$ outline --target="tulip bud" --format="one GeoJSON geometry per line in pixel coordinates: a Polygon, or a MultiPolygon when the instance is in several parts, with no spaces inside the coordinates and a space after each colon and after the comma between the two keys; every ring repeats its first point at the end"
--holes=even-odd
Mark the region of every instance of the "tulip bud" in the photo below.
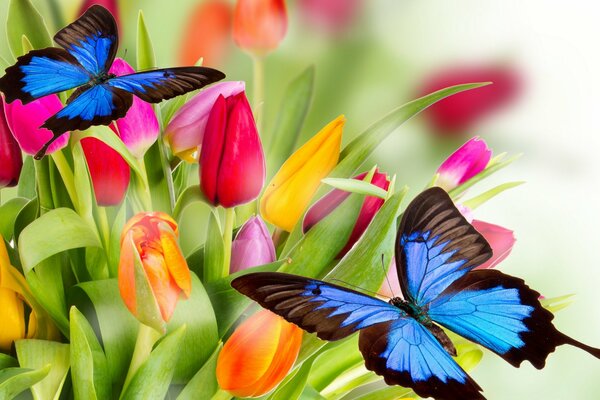
{"type": "Polygon", "coordinates": [[[202,91],[197,94],[177,111],[169,123],[166,129],[165,138],[169,143],[173,154],[182,159],[189,162],[196,162],[198,158],[198,149],[202,144],[209,115],[218,97],[222,95],[225,99],[238,94],[244,92],[246,84],[242,81],[234,81],[232,82],[219,82],[202,91]]]}
{"type": "Polygon", "coordinates": [[[439,177],[436,183],[439,186],[448,191],[467,181],[485,169],[491,158],[492,152],[487,146],[484,140],[478,137],[474,137],[465,143],[445,160],[437,170],[439,177]]]}
{"type": "Polygon", "coordinates": [[[236,397],[259,397],[269,392],[282,381],[291,369],[298,355],[302,339],[302,330],[273,313],[267,310],[262,310],[244,321],[233,333],[222,348],[217,361],[216,376],[220,387],[236,397]]]}
{"type": "Polygon", "coordinates": [[[470,129],[485,116],[489,114],[512,101],[518,93],[520,84],[518,75],[514,69],[500,64],[499,66],[463,66],[444,70],[429,78],[421,92],[425,94],[454,85],[475,82],[490,82],[494,84],[472,90],[462,92],[441,100],[431,106],[425,112],[425,116],[435,129],[435,133],[443,135],[450,135],[463,134],[470,129]]]}
{"type": "MultiPolygon", "coordinates": [[[[133,95],[133,101],[131,106],[124,117],[117,120],[110,127],[116,126],[118,135],[130,151],[136,158],[141,159],[153,143],[157,140],[160,130],[159,124],[151,104],[144,101],[133,95]]],[[[116,58],[108,72],[118,76],[136,73],[135,71],[127,62],[120,58],[116,58]]]]}
{"type": "Polygon", "coordinates": [[[201,189],[208,200],[214,205],[219,205],[229,208],[252,201],[259,195],[264,183],[265,175],[265,165],[263,151],[252,111],[244,93],[240,93],[225,99],[221,94],[217,99],[210,113],[207,123],[200,156],[200,167],[201,189]]]}
{"type": "Polygon", "coordinates": [[[161,212],[138,213],[128,221],[123,230],[121,237],[121,251],[118,278],[120,292],[125,304],[132,314],[141,322],[158,330],[164,330],[164,323],[168,322],[174,311],[177,301],[182,293],[188,299],[191,291],[191,276],[186,262],[177,243],[178,231],[176,222],[169,216],[161,212]]]}
{"type": "Polygon", "coordinates": [[[477,269],[483,269],[492,268],[505,259],[510,253],[516,241],[513,231],[497,225],[477,220],[473,220],[472,223],[473,227],[483,236],[490,245],[492,249],[492,257],[484,263],[477,267],[477,269]]]}
{"type": "Polygon", "coordinates": [[[273,242],[265,224],[259,216],[253,216],[244,224],[238,232],[235,239],[232,244],[230,273],[237,272],[252,267],[270,263],[276,261],[276,255],[273,242]]]}
{"type": "Polygon", "coordinates": [[[327,125],[318,133],[288,158],[266,188],[260,204],[261,214],[265,220],[287,231],[291,231],[306,209],[322,180],[331,172],[338,162],[343,129],[346,120],[343,115],[338,117],[327,125]]]}
{"type": "Polygon", "coordinates": [[[238,0],[234,11],[233,28],[233,37],[236,44],[242,49],[257,56],[263,56],[275,49],[283,39],[287,30],[287,17],[286,8],[284,0],[238,0]]]}
{"type": "Polygon", "coordinates": [[[120,154],[101,141],[92,137],[81,139],[81,143],[88,167],[98,205],[103,206],[111,206],[120,204],[125,196],[130,180],[130,167],[120,154]]]}
{"type": "MultiPolygon", "coordinates": [[[[49,130],[40,127],[47,119],[62,109],[63,106],[57,95],[49,95],[33,101],[27,104],[23,105],[19,99],[5,105],[5,112],[8,125],[20,147],[24,152],[30,155],[35,155],[53,137],[53,133],[49,130]]],[[[68,143],[69,137],[69,133],[65,133],[56,139],[49,147],[45,154],[52,153],[65,147],[68,143]]]]}
{"type": "Polygon", "coordinates": [[[230,45],[231,30],[233,13],[232,5],[228,1],[222,0],[209,0],[197,4],[191,12],[188,18],[182,39],[179,60],[181,65],[193,65],[202,57],[203,63],[214,67],[220,67],[230,45]]]}
{"type": "MultiPolygon", "coordinates": [[[[311,227],[328,215],[348,197],[351,193],[336,189],[323,197],[312,206],[305,215],[303,222],[303,232],[307,232],[311,227]]],[[[350,249],[360,238],[377,212],[384,204],[384,200],[378,197],[372,196],[367,196],[364,201],[355,225],[347,243],[337,256],[339,258],[346,254],[350,249]]],[[[370,183],[387,191],[390,182],[385,174],[375,171],[370,183]]],[[[368,173],[362,173],[352,179],[363,180],[368,173]]]]}
{"type": "Polygon", "coordinates": [[[17,184],[23,163],[22,158],[21,150],[12,133],[9,127],[5,116],[4,107],[4,100],[0,95],[0,188],[10,186],[14,186],[17,184]]]}

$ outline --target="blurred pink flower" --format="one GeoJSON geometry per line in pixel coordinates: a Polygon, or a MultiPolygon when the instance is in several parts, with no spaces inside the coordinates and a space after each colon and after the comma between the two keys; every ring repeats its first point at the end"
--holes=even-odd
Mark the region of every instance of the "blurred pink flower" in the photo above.
{"type": "MultiPolygon", "coordinates": [[[[142,158],[151,145],[157,140],[160,129],[159,124],[151,104],[143,101],[137,97],[133,95],[133,102],[126,115],[122,118],[115,121],[111,126],[114,131],[114,126],[116,126],[117,133],[132,154],[137,158],[142,158]]],[[[108,72],[120,76],[135,73],[135,70],[124,60],[120,58],[116,58],[108,72]]]]}
{"type": "MultiPolygon", "coordinates": [[[[39,128],[50,117],[63,108],[63,106],[57,95],[49,95],[33,101],[24,106],[19,99],[5,105],[6,120],[13,134],[21,149],[26,153],[30,155],[34,155],[54,136],[50,130],[39,128]]],[[[49,147],[45,154],[50,154],[65,147],[69,139],[69,133],[67,132],[55,140],[49,147]]]]}
{"type": "Polygon", "coordinates": [[[81,5],[79,15],[83,14],[87,9],[93,5],[100,5],[107,9],[112,14],[116,21],[118,26],[120,26],[120,21],[118,9],[118,0],[84,0],[81,5]]]}
{"type": "Polygon", "coordinates": [[[477,220],[473,220],[472,223],[473,227],[487,240],[491,247],[493,255],[488,261],[477,267],[477,269],[483,269],[492,268],[505,259],[510,253],[516,241],[513,231],[497,225],[477,220]]]}
{"type": "Polygon", "coordinates": [[[165,136],[170,145],[173,154],[184,160],[191,162],[197,161],[198,153],[198,148],[202,143],[209,114],[218,97],[221,95],[226,98],[242,93],[245,89],[244,81],[218,82],[197,94],[177,111],[167,126],[165,136]]]}
{"type": "Polygon", "coordinates": [[[21,150],[12,133],[7,123],[4,110],[4,100],[0,95],[0,188],[4,187],[15,186],[18,182],[19,177],[23,164],[21,150]]]}
{"type": "Polygon", "coordinates": [[[298,8],[304,20],[312,27],[320,28],[329,33],[334,34],[338,34],[342,32],[350,26],[357,14],[362,4],[362,0],[298,0],[297,3],[298,8]]]}
{"type": "Polygon", "coordinates": [[[492,85],[462,92],[441,100],[425,111],[425,115],[438,135],[463,135],[484,117],[515,99],[520,89],[521,82],[517,72],[508,65],[492,65],[490,66],[459,66],[445,69],[429,77],[424,84],[419,93],[426,94],[450,86],[467,83],[484,82],[492,82],[492,85]]]}
{"type": "Polygon", "coordinates": [[[477,136],[468,141],[459,148],[444,161],[437,170],[439,177],[436,183],[439,186],[448,191],[467,181],[485,169],[491,158],[492,152],[488,147],[485,141],[477,136]]]}
{"type": "Polygon", "coordinates": [[[265,224],[259,216],[253,216],[244,224],[238,232],[232,244],[231,256],[230,273],[237,272],[252,267],[270,263],[276,260],[275,248],[273,242],[265,224]]]}
{"type": "MultiPolygon", "coordinates": [[[[319,200],[309,209],[304,218],[303,223],[303,232],[307,232],[313,226],[328,215],[344,201],[351,193],[337,189],[334,189],[319,200]]],[[[337,256],[341,257],[346,254],[350,249],[360,238],[384,202],[382,198],[371,196],[367,196],[364,201],[355,225],[347,243],[337,256]]],[[[371,180],[371,183],[385,190],[389,187],[389,181],[386,174],[376,171],[371,180]]],[[[363,180],[367,173],[363,173],[352,179],[363,180]]]]}

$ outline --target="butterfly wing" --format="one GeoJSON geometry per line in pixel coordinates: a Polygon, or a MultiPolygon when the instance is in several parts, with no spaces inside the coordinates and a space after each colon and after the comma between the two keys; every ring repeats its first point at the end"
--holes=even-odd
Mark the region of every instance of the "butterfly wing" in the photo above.
{"type": "Polygon", "coordinates": [[[107,85],[130,92],[146,102],[155,103],[181,95],[218,81],[224,78],[225,74],[217,70],[205,67],[174,67],[135,73],[113,78],[107,81],[107,85]]]}
{"type": "Polygon", "coordinates": [[[88,71],[95,76],[99,76],[108,71],[116,55],[118,44],[118,34],[117,25],[113,16],[108,10],[101,6],[97,5],[92,5],[81,17],[58,32],[54,37],[55,42],[66,50],[88,71]]]}
{"type": "Polygon", "coordinates": [[[25,104],[44,96],[73,88],[89,82],[92,77],[90,73],[84,69],[72,55],[63,49],[49,47],[45,49],[33,50],[17,59],[16,63],[5,70],[5,74],[0,80],[0,90],[4,93],[6,101],[10,103],[18,98],[25,104]]]}
{"type": "Polygon", "coordinates": [[[132,103],[132,95],[125,91],[103,84],[99,84],[78,92],[72,96],[67,105],[57,113],[45,121],[42,127],[51,130],[55,135],[59,135],[67,131],[76,130],[83,130],[93,125],[107,125],[112,121],[124,116],[132,103]]]}
{"type": "Polygon", "coordinates": [[[456,208],[448,195],[443,189],[435,187],[426,190],[416,197],[408,206],[403,216],[397,237],[396,248],[396,260],[398,260],[398,274],[404,298],[422,306],[433,300],[451,284],[472,269],[489,259],[492,254],[491,248],[485,240],[466,220],[456,208]]]}
{"type": "Polygon", "coordinates": [[[517,368],[525,359],[538,369],[543,368],[547,357],[559,345],[570,344],[583,349],[600,358],[600,351],[576,341],[558,331],[552,324],[553,314],[544,308],[539,301],[539,293],[531,289],[520,279],[502,273],[496,270],[479,270],[470,272],[447,288],[439,297],[429,304],[429,316],[438,323],[465,337],[490,349],[517,368]]]}
{"type": "Polygon", "coordinates": [[[235,289],[254,300],[264,307],[311,333],[315,332],[319,338],[326,340],[339,340],[359,330],[377,323],[396,320],[407,316],[402,310],[383,301],[346,288],[316,280],[294,275],[272,272],[268,272],[247,274],[233,280],[231,284],[235,289]]]}
{"type": "Polygon", "coordinates": [[[365,360],[366,367],[384,377],[386,383],[392,385],[399,385],[412,388],[422,398],[432,397],[438,400],[445,400],[484,399],[479,386],[450,356],[431,333],[422,325],[412,318],[403,318],[374,325],[360,331],[359,342],[359,348],[365,360]]]}

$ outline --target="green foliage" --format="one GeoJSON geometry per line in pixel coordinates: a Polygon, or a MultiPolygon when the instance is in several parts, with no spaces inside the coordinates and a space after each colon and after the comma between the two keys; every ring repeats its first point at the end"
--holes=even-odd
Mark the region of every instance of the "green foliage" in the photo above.
{"type": "Polygon", "coordinates": [[[22,39],[24,36],[28,38],[33,48],[38,49],[52,46],[52,41],[43,17],[36,9],[29,0],[9,0],[6,29],[9,46],[12,53],[15,58],[24,54],[22,43],[22,39]]]}

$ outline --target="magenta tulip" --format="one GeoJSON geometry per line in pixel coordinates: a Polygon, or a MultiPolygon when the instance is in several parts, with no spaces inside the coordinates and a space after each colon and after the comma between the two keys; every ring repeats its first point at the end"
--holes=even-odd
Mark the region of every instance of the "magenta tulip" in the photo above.
{"type": "Polygon", "coordinates": [[[437,170],[439,177],[436,184],[448,191],[467,181],[485,169],[491,158],[492,152],[487,146],[484,140],[478,137],[474,137],[465,143],[444,161],[437,170]]]}
{"type": "Polygon", "coordinates": [[[491,247],[493,255],[488,261],[477,267],[477,269],[485,269],[494,267],[509,255],[516,241],[513,231],[497,225],[477,220],[473,220],[472,223],[473,227],[487,240],[491,247]]]}
{"type": "Polygon", "coordinates": [[[259,216],[253,216],[246,222],[238,232],[232,244],[231,256],[230,273],[237,272],[248,268],[273,262],[277,259],[273,242],[265,224],[259,216]]]}
{"type": "MultiPolygon", "coordinates": [[[[62,104],[57,95],[49,95],[33,101],[24,106],[19,99],[5,105],[5,109],[6,119],[13,134],[21,149],[26,153],[30,155],[34,155],[54,136],[50,130],[39,128],[48,118],[56,113],[63,108],[62,104]]],[[[49,147],[45,154],[50,154],[65,147],[68,143],[69,137],[69,133],[65,133],[55,140],[49,147]]]]}
{"type": "Polygon", "coordinates": [[[265,165],[263,151],[250,105],[243,92],[225,99],[221,94],[217,99],[210,113],[207,123],[200,156],[200,169],[201,189],[208,200],[214,205],[219,205],[228,208],[249,202],[257,198],[263,186],[265,177],[265,165]]]}
{"type": "MultiPolygon", "coordinates": [[[[157,140],[160,130],[159,124],[151,104],[143,101],[133,95],[133,102],[126,115],[113,123],[116,127],[117,133],[132,154],[137,158],[142,158],[150,146],[157,140]]],[[[135,71],[127,62],[120,58],[116,58],[108,72],[118,76],[135,73],[135,71]]]]}
{"type": "Polygon", "coordinates": [[[242,93],[245,89],[245,83],[242,81],[233,81],[231,82],[221,82],[201,91],[177,111],[167,126],[165,136],[170,145],[173,154],[189,162],[197,161],[198,155],[198,148],[202,143],[206,128],[207,121],[211,110],[217,99],[221,95],[226,98],[242,93]]]}
{"type": "MultiPolygon", "coordinates": [[[[303,222],[303,231],[306,232],[313,226],[328,215],[348,197],[351,193],[336,189],[327,194],[314,204],[305,215],[303,222]]],[[[347,243],[337,256],[340,257],[347,253],[353,245],[357,242],[364,232],[377,212],[385,201],[379,197],[367,196],[364,201],[355,225],[347,243]]],[[[371,183],[387,191],[390,182],[385,174],[376,171],[371,181],[371,183]]],[[[363,173],[353,178],[354,179],[360,180],[364,179],[367,173],[363,173]]]]}
{"type": "Polygon", "coordinates": [[[4,101],[2,97],[0,97],[0,188],[10,186],[15,186],[18,182],[19,175],[23,164],[21,150],[18,144],[14,138],[6,120],[4,109],[4,101]]]}

